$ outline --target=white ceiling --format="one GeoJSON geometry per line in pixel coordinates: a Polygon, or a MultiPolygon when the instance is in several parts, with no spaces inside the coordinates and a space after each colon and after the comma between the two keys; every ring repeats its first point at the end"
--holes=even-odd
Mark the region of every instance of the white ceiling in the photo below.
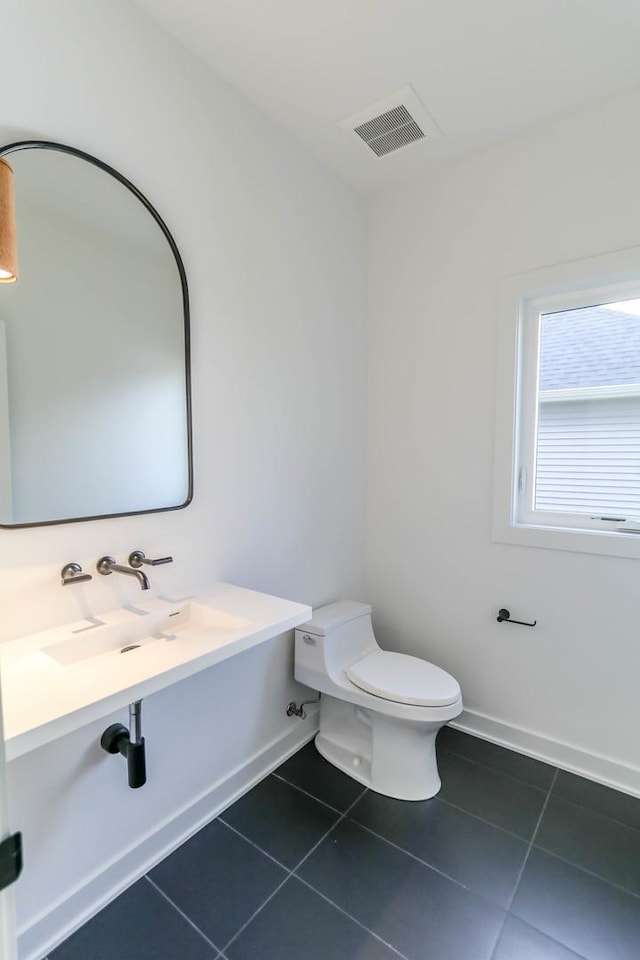
{"type": "Polygon", "coordinates": [[[139,6],[267,114],[273,118],[358,190],[369,192],[402,181],[448,159],[511,136],[529,126],[640,83],[640,0],[136,0],[139,6]],[[337,127],[335,123],[410,82],[442,131],[443,136],[379,159],[337,127]]]}

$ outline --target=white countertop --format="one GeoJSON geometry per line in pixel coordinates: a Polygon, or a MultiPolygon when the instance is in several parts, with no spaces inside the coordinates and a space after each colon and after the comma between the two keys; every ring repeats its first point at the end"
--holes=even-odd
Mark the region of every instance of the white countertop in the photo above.
{"type": "Polygon", "coordinates": [[[7,760],[17,757],[110,713],[261,643],[309,620],[312,609],[305,605],[223,583],[219,583],[177,599],[154,599],[103,615],[95,622],[84,620],[0,644],[0,663],[7,760]],[[122,655],[122,646],[136,646],[122,655]]]}

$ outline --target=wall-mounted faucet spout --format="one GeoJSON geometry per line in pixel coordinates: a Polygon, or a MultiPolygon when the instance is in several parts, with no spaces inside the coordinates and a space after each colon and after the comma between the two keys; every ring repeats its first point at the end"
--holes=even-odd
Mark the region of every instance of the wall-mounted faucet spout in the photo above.
{"type": "Polygon", "coordinates": [[[114,572],[123,574],[135,577],[138,581],[142,590],[148,590],[150,587],[150,582],[143,570],[130,567],[118,564],[113,557],[108,556],[104,556],[97,562],[97,569],[99,573],[106,576],[114,572]]]}

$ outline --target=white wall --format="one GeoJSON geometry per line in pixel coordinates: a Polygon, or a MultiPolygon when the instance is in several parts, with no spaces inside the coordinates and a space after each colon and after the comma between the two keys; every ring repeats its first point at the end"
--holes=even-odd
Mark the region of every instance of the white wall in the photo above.
{"type": "MultiPolygon", "coordinates": [[[[15,138],[45,138],[70,143],[111,163],[142,189],[169,224],[185,261],[192,299],[195,499],[187,511],[38,529],[0,530],[0,628],[4,639],[138,599],[136,582],[114,575],[77,588],[60,588],[57,574],[64,563],[75,559],[90,571],[103,553],[122,559],[137,546],[151,556],[172,553],[176,562],[151,573],[154,590],[172,593],[219,578],[317,605],[342,595],[362,597],[364,429],[364,225],[359,202],[275,128],[155,28],[125,0],[66,0],[65,4],[11,2],[2,22],[6,42],[0,69],[6,96],[0,130],[3,143],[15,138]]],[[[92,727],[10,764],[13,821],[25,833],[25,871],[16,888],[26,958],[61,936],[59,915],[47,916],[56,903],[75,893],[60,915],[71,923],[81,905],[106,893],[89,883],[112,861],[111,883],[122,883],[121,856],[132,876],[147,857],[157,856],[153,831],[165,839],[175,813],[199,797],[202,817],[239,782],[233,771],[264,751],[249,769],[252,775],[294,744],[291,739],[312,731],[284,716],[285,703],[301,690],[292,683],[292,639],[286,636],[148,700],[144,707],[150,781],[140,792],[126,789],[124,763],[101,754],[96,742],[101,730],[92,727]],[[149,833],[145,849],[135,847],[149,833]]]]}
{"type": "Polygon", "coordinates": [[[458,676],[470,715],[463,719],[468,727],[640,793],[638,730],[640,726],[638,613],[640,566],[632,560],[498,544],[491,541],[495,356],[498,280],[506,275],[639,244],[640,240],[640,193],[638,176],[640,95],[636,91],[475,156],[446,171],[374,200],[370,220],[370,382],[371,412],[368,487],[368,595],[375,604],[379,631],[386,645],[431,658],[458,676]],[[535,629],[496,624],[496,611],[504,605],[519,619],[539,621],[535,629]]]}

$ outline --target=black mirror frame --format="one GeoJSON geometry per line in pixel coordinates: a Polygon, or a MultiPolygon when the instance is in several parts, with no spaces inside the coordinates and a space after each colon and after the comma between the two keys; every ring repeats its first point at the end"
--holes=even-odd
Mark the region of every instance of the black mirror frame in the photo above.
{"type": "Polygon", "coordinates": [[[188,487],[187,496],[183,503],[173,506],[109,514],[40,521],[29,523],[7,524],[0,523],[0,529],[14,529],[37,527],[167,512],[183,509],[193,501],[193,455],[190,345],[190,320],[189,297],[185,268],[176,243],[168,227],[153,205],[137,187],[117,170],[105,162],[82,150],[53,141],[37,140],[24,140],[10,143],[0,148],[0,158],[22,150],[37,149],[46,149],[71,155],[90,163],[110,175],[134,195],[153,217],[166,239],[175,259],[181,284],[183,309],[185,356],[185,375],[187,426],[188,487]]]}

